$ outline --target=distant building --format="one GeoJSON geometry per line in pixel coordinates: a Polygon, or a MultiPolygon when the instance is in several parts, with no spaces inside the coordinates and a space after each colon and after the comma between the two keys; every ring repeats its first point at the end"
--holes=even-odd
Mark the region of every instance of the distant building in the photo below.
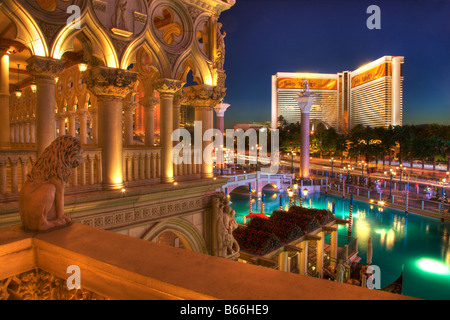
{"type": "Polygon", "coordinates": [[[236,124],[234,127],[234,130],[241,129],[245,131],[251,128],[256,130],[257,131],[261,129],[262,128],[270,128],[270,122],[268,121],[266,122],[252,122],[240,124],[236,124]]]}
{"type": "Polygon", "coordinates": [[[334,128],[339,132],[347,132],[359,124],[367,125],[373,127],[387,127],[391,125],[402,125],[403,79],[403,67],[404,57],[384,56],[353,71],[345,71],[334,74],[308,73],[284,73],[280,72],[272,76],[272,128],[278,127],[278,117],[282,116],[289,123],[301,122],[301,113],[294,97],[300,93],[303,88],[302,79],[308,79],[310,90],[317,99],[312,107],[309,119],[318,121],[334,128]]]}

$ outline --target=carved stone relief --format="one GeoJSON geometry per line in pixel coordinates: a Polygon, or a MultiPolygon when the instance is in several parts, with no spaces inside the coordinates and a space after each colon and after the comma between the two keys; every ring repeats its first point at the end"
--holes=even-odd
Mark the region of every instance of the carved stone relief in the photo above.
{"type": "Polygon", "coordinates": [[[66,281],[40,269],[29,271],[6,279],[0,280],[0,300],[106,300],[108,299],[95,293],[82,288],[69,290],[67,287],[66,281]]]}

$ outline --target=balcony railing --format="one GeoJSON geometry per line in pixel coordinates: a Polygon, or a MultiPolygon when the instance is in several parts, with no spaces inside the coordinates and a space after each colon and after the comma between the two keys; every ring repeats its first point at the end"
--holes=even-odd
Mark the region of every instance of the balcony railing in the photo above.
{"type": "MultiPolygon", "coordinates": [[[[0,202],[17,201],[21,187],[26,180],[26,177],[37,157],[36,151],[29,147],[20,146],[16,144],[14,145],[22,149],[0,150],[0,202]]],[[[161,147],[150,147],[137,146],[123,148],[123,177],[124,181],[127,186],[139,186],[159,183],[161,175],[161,147]]],[[[67,194],[92,191],[101,189],[102,177],[102,152],[101,148],[88,146],[83,146],[83,157],[84,161],[77,168],[73,168],[70,180],[66,190],[67,194]]],[[[177,181],[180,181],[198,178],[201,171],[201,164],[195,164],[193,160],[190,164],[180,164],[174,165],[174,176],[177,181]]]]}

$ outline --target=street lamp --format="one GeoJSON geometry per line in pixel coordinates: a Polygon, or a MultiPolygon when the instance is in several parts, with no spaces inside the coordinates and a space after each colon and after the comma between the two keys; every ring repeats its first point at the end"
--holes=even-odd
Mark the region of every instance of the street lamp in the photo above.
{"type": "Polygon", "coordinates": [[[396,172],[391,169],[390,170],[389,172],[385,171],[384,173],[385,175],[389,175],[390,177],[390,190],[388,199],[391,199],[392,197],[392,182],[393,178],[396,174],[396,172]]]}
{"type": "Polygon", "coordinates": [[[298,184],[296,183],[293,184],[294,200],[294,205],[296,205],[296,201],[298,190],[298,184]]]}
{"type": "Polygon", "coordinates": [[[292,187],[289,186],[287,189],[288,194],[289,198],[289,208],[291,207],[292,199],[292,198],[294,195],[294,193],[292,187]]]}
{"type": "Polygon", "coordinates": [[[303,191],[302,190],[304,197],[305,195],[305,201],[308,194],[308,189],[306,188],[304,188],[303,191]]]}
{"type": "Polygon", "coordinates": [[[403,165],[401,164],[397,167],[395,168],[400,171],[400,180],[399,180],[401,184],[402,179],[403,165]]]}
{"type": "Polygon", "coordinates": [[[333,172],[334,162],[334,158],[333,157],[330,159],[331,163],[331,178],[333,176],[333,172]]]}
{"type": "Polygon", "coordinates": [[[294,157],[296,154],[295,152],[291,151],[291,174],[294,172],[293,167],[294,161],[294,157]]]}
{"type": "Polygon", "coordinates": [[[361,161],[360,164],[361,165],[361,169],[362,179],[364,179],[364,169],[367,164],[367,163],[364,162],[366,161],[361,161]]]}
{"type": "Polygon", "coordinates": [[[349,183],[350,174],[352,170],[354,170],[353,166],[350,165],[350,164],[346,167],[344,167],[344,169],[347,173],[347,183],[349,183]]]}

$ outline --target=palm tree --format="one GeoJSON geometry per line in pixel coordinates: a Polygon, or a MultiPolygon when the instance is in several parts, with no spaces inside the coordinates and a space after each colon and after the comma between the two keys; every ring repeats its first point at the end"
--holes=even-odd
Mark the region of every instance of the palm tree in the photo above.
{"type": "Polygon", "coordinates": [[[348,143],[347,138],[343,133],[342,135],[338,135],[335,141],[335,154],[340,156],[341,158],[341,166],[343,165],[344,155],[344,153],[348,151],[348,143]]]}
{"type": "Polygon", "coordinates": [[[399,164],[402,164],[404,155],[409,153],[410,152],[409,148],[411,147],[412,143],[412,129],[410,125],[404,125],[402,126],[398,125],[393,127],[393,138],[399,145],[399,151],[398,156],[399,160],[399,164]]]}

